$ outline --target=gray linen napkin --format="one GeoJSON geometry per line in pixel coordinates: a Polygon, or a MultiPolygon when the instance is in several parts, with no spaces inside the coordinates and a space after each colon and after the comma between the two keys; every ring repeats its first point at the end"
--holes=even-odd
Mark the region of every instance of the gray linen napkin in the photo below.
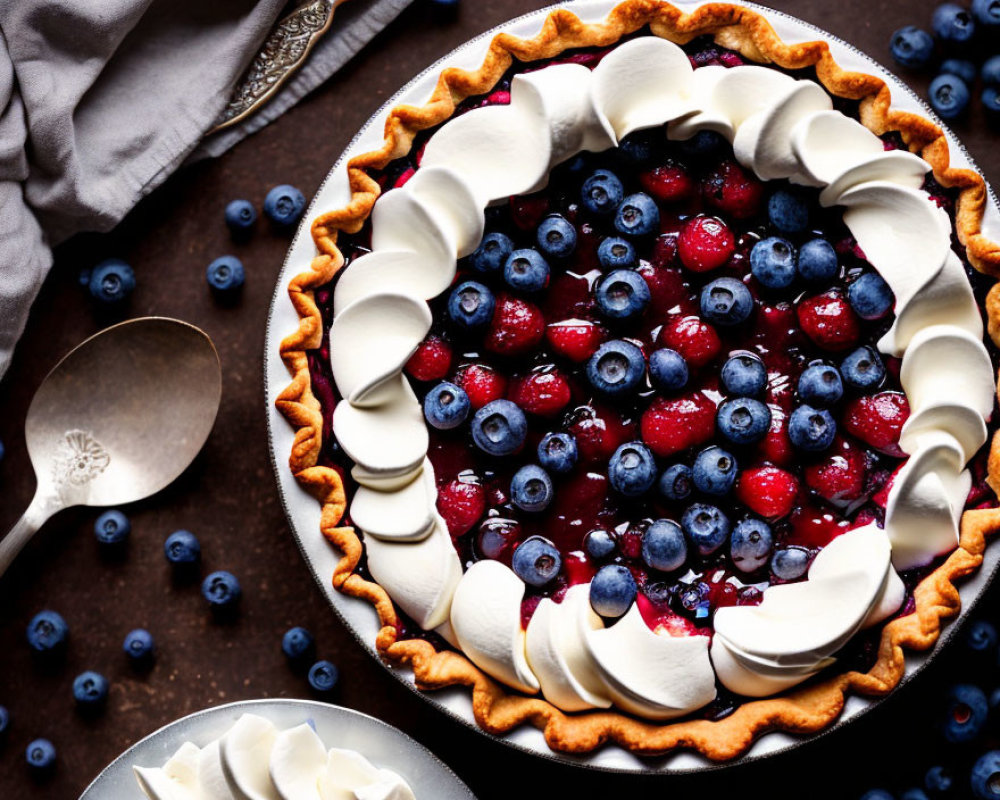
{"type": "Polygon", "coordinates": [[[31,305],[52,262],[51,247],[80,231],[108,231],[144,196],[160,184],[188,158],[216,156],[277,117],[333,73],[398,14],[412,0],[348,0],[337,9],[331,31],[320,41],[309,60],[259,114],[200,143],[223,109],[233,89],[286,4],[284,0],[5,0],[0,3],[0,378],[6,371],[31,305]]]}

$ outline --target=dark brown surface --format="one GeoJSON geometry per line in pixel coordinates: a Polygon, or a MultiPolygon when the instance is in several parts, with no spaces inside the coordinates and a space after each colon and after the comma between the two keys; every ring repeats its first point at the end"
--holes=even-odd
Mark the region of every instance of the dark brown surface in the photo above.
{"type": "MultiPolygon", "coordinates": [[[[0,386],[0,437],[8,449],[0,468],[0,531],[7,530],[30,500],[34,486],[21,428],[30,398],[46,373],[66,351],[110,321],[94,313],[75,277],[99,257],[119,255],[135,266],[139,283],[127,316],[154,314],[180,317],[206,329],[219,349],[224,371],[223,411],[202,455],[174,487],[126,510],[134,523],[131,547],[123,562],[102,560],[91,532],[95,511],[70,510],[45,527],[0,584],[0,703],[9,707],[14,721],[6,745],[0,746],[0,798],[74,798],[108,761],[139,738],[177,717],[207,706],[244,698],[309,696],[305,679],[289,670],[279,650],[281,632],[297,623],[315,632],[321,656],[335,660],[343,674],[338,702],[380,717],[412,734],[448,762],[481,798],[544,797],[556,790],[568,797],[655,791],[648,780],[587,773],[529,758],[477,736],[427,706],[375,664],[334,617],[300,557],[282,512],[267,451],[261,366],[266,308],[289,240],[260,227],[249,244],[232,245],[222,221],[223,207],[236,196],[260,202],[269,186],[289,181],[311,195],[357,129],[403,83],[455,46],[495,24],[543,5],[529,0],[466,1],[458,22],[437,25],[418,1],[331,81],[275,123],[216,161],[184,170],[151,196],[110,235],[81,237],[61,249],[10,370],[0,386]],[[213,624],[196,585],[175,585],[162,555],[163,538],[177,528],[189,528],[203,541],[204,572],[225,567],[240,577],[244,591],[242,615],[234,625],[213,624]],[[67,618],[73,633],[65,665],[43,672],[33,665],[23,638],[26,621],[41,608],[55,608],[67,618]],[[224,310],[213,302],[204,283],[205,264],[225,251],[240,255],[247,268],[247,287],[240,306],[224,310]],[[94,721],[85,721],[73,710],[71,679],[87,667],[102,671],[113,682],[107,714],[94,721]],[[147,626],[156,637],[159,656],[152,673],[139,677],[129,669],[119,647],[128,629],[147,626]],[[51,738],[60,752],[55,779],[36,786],[23,765],[23,747],[36,735],[51,738]]],[[[804,748],[794,757],[692,779],[663,780],[659,789],[707,796],[737,791],[744,797],[854,797],[873,783],[901,787],[918,780],[934,746],[925,699],[950,670],[939,665],[869,718],[804,748]],[[888,744],[905,764],[877,767],[856,754],[883,751],[888,744]]],[[[889,33],[905,23],[927,24],[934,3],[807,0],[774,4],[840,36],[885,62],[889,33]]],[[[989,178],[1000,181],[1000,150],[977,114],[956,129],[989,178]]]]}

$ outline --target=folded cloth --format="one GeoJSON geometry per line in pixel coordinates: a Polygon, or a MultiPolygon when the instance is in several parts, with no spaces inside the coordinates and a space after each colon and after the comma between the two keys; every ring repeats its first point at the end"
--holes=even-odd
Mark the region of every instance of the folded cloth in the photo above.
{"type": "Polygon", "coordinates": [[[241,123],[205,139],[227,103],[232,91],[286,5],[286,0],[20,0],[0,4],[0,377],[6,370],[34,299],[52,263],[51,248],[77,232],[109,230],[144,196],[161,183],[189,157],[215,156],[275,118],[341,66],[411,1],[407,0],[350,0],[336,9],[332,30],[321,40],[307,62],[260,112],[241,123]]]}

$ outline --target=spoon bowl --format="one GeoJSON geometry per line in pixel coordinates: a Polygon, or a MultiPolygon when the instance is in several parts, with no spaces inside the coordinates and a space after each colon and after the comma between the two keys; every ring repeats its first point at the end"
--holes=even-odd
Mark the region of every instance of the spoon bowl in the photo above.
{"type": "Polygon", "coordinates": [[[221,370],[218,355],[208,335],[193,325],[169,318],[148,317],[127,321],[105,329],[77,346],[51,370],[31,402],[25,428],[27,449],[37,478],[37,492],[26,513],[0,544],[0,575],[30,538],[53,513],[75,505],[104,506],[130,503],[158,492],[176,479],[189,465],[206,441],[215,421],[221,398],[221,370]]]}

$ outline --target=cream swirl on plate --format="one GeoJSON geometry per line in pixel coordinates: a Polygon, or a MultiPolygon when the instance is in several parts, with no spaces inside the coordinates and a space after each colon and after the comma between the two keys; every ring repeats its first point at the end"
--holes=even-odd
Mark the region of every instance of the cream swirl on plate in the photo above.
{"type": "Polygon", "coordinates": [[[924,564],[957,546],[959,518],[972,481],[965,465],[984,443],[994,395],[993,370],[982,340],[982,321],[961,261],[951,250],[951,220],[920,188],[930,166],[914,154],[884,150],[881,140],[858,122],[834,110],[829,96],[818,84],[760,66],[693,68],[681,47],[648,35],[618,46],[592,71],[575,64],[557,64],[512,78],[510,104],[474,109],[446,123],[428,140],[420,167],[406,185],[383,194],[372,213],[372,251],[352,262],[335,289],[330,348],[333,375],[343,400],[334,411],[334,433],[356,465],[351,474],[360,486],[351,513],[365,536],[370,570],[389,595],[424,628],[438,628],[486,673],[523,692],[538,692],[566,711],[614,705],[657,720],[691,712],[714,699],[716,678],[733,691],[758,697],[782,690],[823,670],[857,630],[894,614],[904,598],[898,570],[924,564]],[[481,238],[486,206],[545,186],[550,168],[582,150],[607,150],[632,131],[666,124],[671,139],[685,139],[707,129],[727,137],[739,161],[762,179],[782,179],[819,189],[822,205],[844,207],[844,222],[896,296],[895,323],[878,345],[882,352],[902,358],[901,382],[912,410],[900,443],[909,457],[891,484],[884,527],[869,526],[843,535],[819,553],[804,583],[767,588],[762,605],[719,610],[712,646],[707,637],[677,637],[647,628],[636,607],[608,629],[586,604],[586,587],[572,587],[561,605],[544,600],[524,632],[519,621],[523,585],[499,562],[480,562],[464,573],[435,507],[436,495],[421,408],[401,369],[432,324],[427,302],[453,283],[457,259],[472,252],[481,238]]]}

